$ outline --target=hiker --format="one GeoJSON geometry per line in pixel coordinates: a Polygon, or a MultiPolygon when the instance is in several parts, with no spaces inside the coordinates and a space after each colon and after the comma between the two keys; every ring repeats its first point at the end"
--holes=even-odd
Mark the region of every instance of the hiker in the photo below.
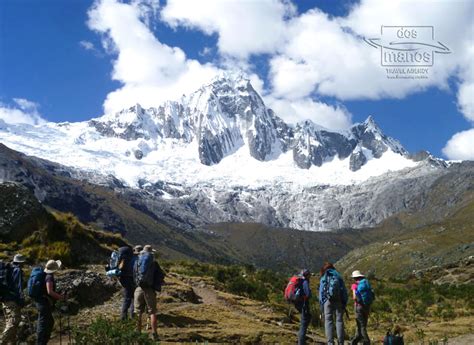
{"type": "Polygon", "coordinates": [[[298,334],[298,345],[302,345],[306,344],[306,335],[307,329],[310,323],[312,315],[311,316],[310,309],[309,300],[312,296],[310,287],[309,282],[311,274],[308,269],[303,269],[299,276],[302,280],[301,287],[301,293],[302,291],[301,299],[299,299],[295,302],[295,306],[298,311],[301,315],[300,328],[298,334]]]}
{"type": "Polygon", "coordinates": [[[39,267],[33,269],[28,284],[29,295],[35,300],[38,311],[37,338],[36,345],[46,345],[49,341],[54,324],[54,319],[52,314],[55,302],[59,300],[65,300],[65,296],[56,292],[56,285],[54,277],[54,273],[60,269],[62,264],[60,260],[49,260],[46,264],[44,270],[39,267]]]}
{"type": "Polygon", "coordinates": [[[344,344],[344,340],[345,334],[343,317],[346,307],[348,299],[347,289],[341,276],[336,270],[332,263],[326,262],[321,269],[320,273],[321,275],[319,293],[319,297],[321,309],[324,315],[325,328],[325,332],[328,344],[333,345],[334,343],[333,326],[334,322],[332,318],[336,317],[336,329],[338,344],[344,344]]]}
{"type": "Polygon", "coordinates": [[[400,333],[402,332],[401,328],[398,325],[394,327],[393,332],[390,330],[386,333],[386,337],[385,335],[383,342],[383,345],[404,345],[404,336],[400,333]]]}
{"type": "Polygon", "coordinates": [[[125,321],[128,317],[129,310],[130,308],[130,317],[133,318],[133,309],[131,309],[133,302],[135,287],[133,276],[133,258],[134,256],[132,248],[129,246],[125,246],[118,249],[119,256],[118,263],[118,267],[120,271],[119,280],[120,283],[123,288],[123,300],[121,310],[121,319],[125,321]]]}
{"type": "Polygon", "coordinates": [[[146,309],[147,313],[150,317],[150,321],[152,332],[152,336],[154,340],[158,340],[157,325],[156,291],[161,291],[161,287],[164,278],[164,274],[154,258],[154,253],[156,252],[151,245],[145,245],[139,255],[134,267],[134,277],[137,288],[135,289],[134,298],[135,310],[138,316],[137,327],[138,331],[141,332],[142,326],[142,316],[146,309]]]}
{"type": "Polygon", "coordinates": [[[5,317],[5,328],[0,338],[0,344],[17,344],[17,330],[21,316],[21,308],[24,308],[25,302],[23,292],[23,275],[22,266],[26,259],[22,254],[16,254],[13,259],[12,263],[0,263],[1,297],[2,306],[5,317]]]}
{"type": "Polygon", "coordinates": [[[355,316],[357,329],[355,336],[351,340],[350,344],[353,345],[357,344],[362,340],[364,345],[370,345],[370,339],[367,332],[367,326],[370,310],[370,306],[375,296],[368,281],[365,277],[359,270],[355,270],[351,276],[355,282],[351,285],[352,295],[355,305],[355,316]]]}

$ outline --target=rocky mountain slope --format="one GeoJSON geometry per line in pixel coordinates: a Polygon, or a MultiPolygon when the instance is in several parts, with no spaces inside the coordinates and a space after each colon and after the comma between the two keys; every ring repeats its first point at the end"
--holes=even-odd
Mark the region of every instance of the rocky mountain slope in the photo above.
{"type": "Polygon", "coordinates": [[[455,175],[440,179],[432,186],[430,195],[426,200],[426,205],[422,210],[412,213],[404,212],[388,219],[378,227],[381,232],[388,229],[392,230],[392,235],[387,235],[384,239],[351,251],[337,263],[348,272],[356,268],[372,272],[381,277],[406,277],[412,274],[422,276],[426,274],[434,280],[442,280],[443,273],[451,275],[451,283],[471,283],[474,279],[471,267],[474,255],[474,174],[471,169],[473,162],[466,162],[457,168],[465,171],[457,179],[455,175]],[[458,194],[454,197],[450,192],[450,185],[463,185],[463,192],[458,194]],[[457,271],[461,276],[455,277],[457,271]]]}
{"type": "MultiPolygon", "coordinates": [[[[248,80],[241,76],[225,74],[182,99],[147,109],[137,105],[120,112],[77,123],[49,123],[39,126],[0,124],[0,142],[13,149],[42,159],[31,159],[54,174],[109,188],[151,217],[185,230],[200,228],[219,222],[259,222],[268,226],[309,230],[326,230],[373,227],[392,214],[422,207],[423,197],[437,178],[447,173],[448,164],[427,154],[419,156],[410,156],[397,141],[385,135],[372,117],[343,131],[331,131],[306,120],[295,125],[287,124],[268,108],[248,80]]],[[[19,167],[5,161],[0,172],[3,181],[14,180],[19,167]]],[[[102,226],[106,228],[115,227],[124,228],[119,219],[107,219],[102,226]]],[[[97,211],[84,204],[84,213],[97,211]]]]}

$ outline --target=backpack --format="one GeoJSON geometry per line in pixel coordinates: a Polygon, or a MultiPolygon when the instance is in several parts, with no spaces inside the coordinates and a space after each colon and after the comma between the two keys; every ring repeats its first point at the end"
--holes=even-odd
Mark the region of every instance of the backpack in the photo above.
{"type": "Polygon", "coordinates": [[[118,251],[113,251],[111,254],[109,262],[108,270],[110,271],[113,270],[118,269],[120,256],[118,251]]]}
{"type": "Polygon", "coordinates": [[[35,267],[32,271],[28,281],[27,286],[28,294],[32,299],[37,300],[47,295],[46,288],[46,280],[45,282],[46,274],[42,267],[35,267]]]}
{"type": "Polygon", "coordinates": [[[134,275],[133,274],[133,252],[132,248],[128,246],[125,246],[118,249],[119,258],[118,259],[118,267],[121,271],[121,275],[130,276],[134,275]]]}
{"type": "Polygon", "coordinates": [[[8,294],[11,290],[12,270],[10,263],[6,263],[2,261],[0,261],[0,300],[3,300],[3,297],[8,294]]]}
{"type": "Polygon", "coordinates": [[[135,285],[140,287],[145,288],[153,287],[154,283],[154,274],[155,270],[153,254],[149,253],[141,253],[135,263],[134,272],[135,285]]]}
{"type": "Polygon", "coordinates": [[[303,298],[302,286],[303,284],[303,279],[301,276],[297,276],[295,275],[290,278],[284,292],[284,296],[285,300],[289,303],[296,303],[302,300],[303,298]]]}
{"type": "Polygon", "coordinates": [[[326,272],[326,295],[329,301],[336,303],[341,302],[341,287],[340,280],[337,274],[332,274],[330,271],[326,272]]]}
{"type": "Polygon", "coordinates": [[[154,266],[153,268],[154,272],[153,277],[153,283],[152,288],[156,291],[161,291],[162,286],[164,283],[165,278],[166,274],[165,273],[161,268],[159,264],[155,261],[153,261],[154,266]]]}
{"type": "Polygon", "coordinates": [[[383,345],[404,345],[404,340],[403,335],[395,334],[390,333],[392,332],[387,332],[386,336],[385,336],[383,341],[383,345]]]}
{"type": "Polygon", "coordinates": [[[364,304],[362,305],[368,306],[372,304],[375,299],[375,294],[373,290],[370,285],[369,281],[366,279],[362,279],[358,284],[356,292],[357,300],[358,302],[364,304]]]}

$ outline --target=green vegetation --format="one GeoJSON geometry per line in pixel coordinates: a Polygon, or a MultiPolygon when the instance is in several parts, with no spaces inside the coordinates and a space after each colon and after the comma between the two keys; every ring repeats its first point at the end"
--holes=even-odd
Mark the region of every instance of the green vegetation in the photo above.
{"type": "Polygon", "coordinates": [[[111,250],[127,243],[118,235],[95,230],[79,222],[77,218],[71,214],[55,212],[49,215],[48,221],[44,222],[27,237],[22,240],[19,244],[15,242],[1,244],[0,249],[3,258],[7,259],[14,252],[18,251],[25,255],[31,263],[43,262],[52,258],[61,260],[68,267],[74,267],[82,264],[97,263],[106,260],[111,250]],[[8,256],[7,251],[11,253],[8,256]]]}
{"type": "Polygon", "coordinates": [[[411,323],[428,319],[451,320],[457,317],[474,316],[474,301],[471,296],[474,296],[474,286],[470,285],[436,285],[426,281],[407,281],[403,283],[391,281],[373,283],[377,296],[377,300],[372,309],[372,316],[375,322],[375,326],[393,323],[411,323]]]}
{"type": "MultiPolygon", "coordinates": [[[[255,300],[268,302],[277,299],[281,296],[287,280],[285,276],[270,270],[262,269],[257,269],[251,265],[242,266],[232,265],[228,266],[186,261],[181,261],[170,268],[175,272],[191,276],[210,277],[218,289],[234,294],[247,297],[255,300]]],[[[280,298],[279,302],[284,301],[280,298]]]]}
{"type": "Polygon", "coordinates": [[[141,333],[137,331],[135,322],[131,321],[109,320],[105,318],[99,317],[88,326],[82,329],[75,329],[73,333],[74,343],[78,345],[102,344],[119,345],[125,344],[136,345],[150,345],[154,343],[148,336],[146,333],[141,333]]]}

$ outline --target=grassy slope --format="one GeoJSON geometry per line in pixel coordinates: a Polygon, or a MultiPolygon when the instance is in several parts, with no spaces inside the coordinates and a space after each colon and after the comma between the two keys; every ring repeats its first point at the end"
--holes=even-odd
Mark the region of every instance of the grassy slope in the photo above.
{"type": "Polygon", "coordinates": [[[366,271],[371,271],[381,277],[406,277],[416,270],[426,269],[432,266],[442,266],[457,262],[474,254],[474,201],[470,201],[441,222],[419,227],[419,219],[415,216],[407,217],[404,223],[405,229],[402,233],[382,242],[378,242],[353,250],[338,262],[339,266],[344,268],[344,272],[348,273],[357,268],[366,271]]]}

